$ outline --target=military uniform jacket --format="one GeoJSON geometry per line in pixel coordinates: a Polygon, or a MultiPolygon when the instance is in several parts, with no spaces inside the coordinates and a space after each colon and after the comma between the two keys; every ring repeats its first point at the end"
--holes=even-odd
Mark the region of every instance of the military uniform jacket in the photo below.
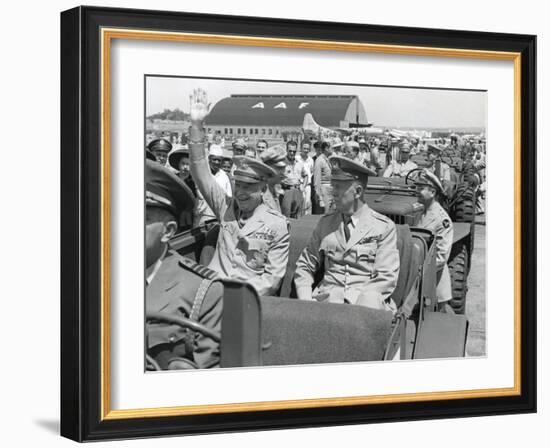
{"type": "Polygon", "coordinates": [[[220,223],[220,231],[214,255],[209,267],[224,277],[248,283],[255,287],[259,295],[275,295],[285,274],[288,260],[290,236],[288,220],[278,212],[261,203],[242,227],[238,223],[239,210],[235,200],[226,196],[222,189],[214,182],[210,182],[209,189],[204,196],[214,212],[220,223]]]}
{"type": "Polygon", "coordinates": [[[427,168],[432,172],[443,182],[448,183],[451,181],[451,170],[449,165],[437,159],[432,166],[427,168]]]}
{"type": "MultiPolygon", "coordinates": [[[[223,286],[215,272],[188,259],[182,257],[174,253],[163,260],[151,283],[146,286],[146,311],[165,313],[192,319],[217,332],[221,332],[221,320],[223,304],[223,286]]],[[[192,357],[188,352],[185,346],[188,332],[180,326],[163,323],[147,323],[147,352],[164,368],[168,368],[171,361],[184,358],[195,362],[199,368],[207,368],[219,365],[220,350],[218,343],[198,333],[191,333],[194,342],[192,357]]]]}
{"type": "Polygon", "coordinates": [[[418,165],[411,160],[409,160],[405,163],[401,163],[397,162],[390,163],[384,172],[382,177],[405,177],[408,173],[414,169],[418,168],[418,165]]]}
{"type": "Polygon", "coordinates": [[[315,272],[324,265],[324,277],[311,296],[318,300],[326,300],[336,303],[348,303],[368,306],[374,308],[395,310],[395,305],[391,299],[391,295],[396,286],[399,270],[399,255],[396,244],[396,226],[390,219],[372,210],[365,204],[356,215],[357,223],[350,235],[349,241],[346,241],[342,213],[325,214],[318,223],[310,240],[298,260],[294,280],[299,297],[308,297],[311,293],[315,272]]]}
{"type": "Polygon", "coordinates": [[[277,212],[281,213],[281,208],[276,189],[277,185],[268,185],[268,187],[262,195],[263,202],[270,208],[277,211],[277,212]]]}
{"type": "Polygon", "coordinates": [[[320,154],[316,159],[314,163],[314,169],[313,180],[315,184],[316,191],[320,191],[320,185],[323,183],[330,183],[332,170],[331,166],[325,154],[320,154]]]}
{"type": "Polygon", "coordinates": [[[447,263],[451,251],[453,240],[453,224],[448,214],[438,202],[434,201],[431,205],[421,216],[417,226],[433,232],[435,236],[436,252],[436,262],[438,273],[437,293],[438,301],[446,301],[452,299],[451,282],[450,275],[447,263]]]}

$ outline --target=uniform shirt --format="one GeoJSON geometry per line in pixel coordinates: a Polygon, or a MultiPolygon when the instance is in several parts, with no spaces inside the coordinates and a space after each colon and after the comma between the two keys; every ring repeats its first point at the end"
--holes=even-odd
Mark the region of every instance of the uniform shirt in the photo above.
{"type": "MultiPolygon", "coordinates": [[[[197,189],[197,202],[195,214],[195,222],[194,226],[197,227],[203,224],[207,221],[216,218],[215,214],[209,206],[202,194],[197,189]]],[[[228,197],[232,197],[232,186],[230,178],[225,171],[219,169],[213,177],[228,197]]]]}
{"type": "Polygon", "coordinates": [[[433,201],[429,208],[425,210],[416,226],[422,228],[432,231],[435,236],[436,265],[438,273],[437,286],[437,296],[439,301],[446,301],[452,298],[450,275],[447,264],[450,254],[453,242],[453,224],[448,214],[437,201],[433,201]]]}
{"type": "Polygon", "coordinates": [[[257,291],[259,295],[275,295],[285,274],[288,260],[289,246],[289,225],[287,219],[278,212],[261,203],[254,211],[251,217],[241,226],[239,222],[239,209],[235,200],[227,196],[216,182],[209,182],[208,190],[203,192],[205,199],[215,214],[220,224],[220,231],[214,255],[208,266],[224,277],[250,283],[257,291]]]}
{"type": "Polygon", "coordinates": [[[405,177],[408,173],[414,169],[418,168],[418,165],[411,160],[409,160],[405,163],[400,163],[396,161],[392,161],[388,166],[384,172],[382,177],[405,177]]]}
{"type": "MultiPolygon", "coordinates": [[[[216,332],[221,332],[221,319],[223,303],[223,287],[221,282],[211,282],[208,287],[201,303],[194,303],[200,285],[209,275],[211,279],[213,272],[174,253],[157,262],[153,271],[147,280],[145,304],[147,312],[159,312],[189,318],[195,305],[196,321],[216,332]]],[[[147,351],[164,368],[168,368],[170,361],[181,358],[189,359],[186,355],[184,338],[186,337],[186,330],[177,325],[162,323],[147,323],[147,351]]],[[[197,332],[195,339],[192,361],[200,368],[218,367],[220,355],[219,343],[197,332]]]]}
{"type": "Polygon", "coordinates": [[[279,194],[278,189],[280,188],[280,184],[267,185],[268,186],[262,196],[263,201],[268,207],[281,213],[281,208],[279,200],[279,194]]]}
{"type": "Polygon", "coordinates": [[[440,180],[447,183],[451,181],[451,170],[448,164],[437,159],[432,166],[427,168],[429,170],[438,176],[440,180]],[[438,167],[439,164],[439,169],[438,167]]]}
{"type": "Polygon", "coordinates": [[[353,215],[349,241],[346,240],[342,213],[331,213],[323,216],[317,225],[307,245],[298,259],[294,279],[299,298],[325,300],[335,303],[348,303],[395,311],[395,305],[391,297],[396,285],[399,271],[399,255],[396,244],[397,240],[395,224],[388,218],[376,212],[365,204],[353,215]],[[315,274],[321,266],[324,266],[324,277],[315,290],[311,291],[315,274]]]}
{"type": "Polygon", "coordinates": [[[314,165],[314,172],[313,179],[315,184],[315,188],[318,193],[321,189],[320,185],[323,183],[327,184],[330,183],[332,170],[331,166],[325,154],[320,154],[316,159],[314,165]]]}

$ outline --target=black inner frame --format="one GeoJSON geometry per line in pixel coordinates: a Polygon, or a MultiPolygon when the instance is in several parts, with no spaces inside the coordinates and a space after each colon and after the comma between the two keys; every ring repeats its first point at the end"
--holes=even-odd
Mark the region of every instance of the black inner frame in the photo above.
{"type": "Polygon", "coordinates": [[[79,441],[149,437],[153,436],[305,427],[536,412],[536,104],[536,36],[524,35],[276,19],[90,7],[77,7],[61,14],[61,268],[61,435],[79,441]],[[101,258],[100,235],[101,229],[100,126],[101,82],[100,31],[102,27],[299,39],[305,39],[515,52],[521,53],[521,358],[521,395],[516,396],[332,407],[322,408],[114,420],[101,420],[101,348],[100,344],[101,316],[101,258]]]}

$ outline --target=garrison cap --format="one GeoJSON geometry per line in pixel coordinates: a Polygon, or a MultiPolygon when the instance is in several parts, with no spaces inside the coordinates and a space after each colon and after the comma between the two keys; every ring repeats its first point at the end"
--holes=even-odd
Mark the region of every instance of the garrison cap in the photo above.
{"type": "Polygon", "coordinates": [[[276,167],[286,167],[286,160],[287,156],[286,151],[283,146],[277,145],[267,149],[261,153],[260,157],[262,162],[263,162],[269,166],[276,167]]]}
{"type": "Polygon", "coordinates": [[[332,180],[339,181],[348,181],[359,180],[366,183],[369,176],[376,176],[376,172],[362,164],[348,158],[340,156],[333,156],[329,158],[332,168],[332,180]]]}
{"type": "Polygon", "coordinates": [[[429,151],[438,152],[436,153],[441,153],[443,149],[440,145],[436,144],[429,143],[427,147],[427,150],[429,151]]]}
{"type": "Polygon", "coordinates": [[[331,140],[331,147],[334,148],[335,148],[343,146],[343,143],[339,137],[335,137],[335,138],[331,140]]]}
{"type": "Polygon", "coordinates": [[[427,185],[432,187],[436,189],[439,193],[443,193],[444,190],[441,182],[435,174],[425,168],[424,170],[420,171],[415,182],[416,185],[427,185]]]}
{"type": "Polygon", "coordinates": [[[170,152],[168,156],[168,162],[171,167],[177,170],[179,170],[179,166],[180,162],[183,157],[189,157],[189,150],[186,146],[182,146],[182,147],[176,149],[170,152]]]}
{"type": "Polygon", "coordinates": [[[149,160],[146,160],[145,171],[146,197],[146,206],[155,206],[170,211],[177,220],[183,211],[192,210],[195,203],[194,195],[186,184],[168,168],[149,160]]]}
{"type": "Polygon", "coordinates": [[[148,146],[149,151],[156,151],[164,152],[169,153],[172,149],[172,144],[167,140],[163,138],[159,138],[161,139],[156,139],[150,142],[148,146]]]}
{"type": "Polygon", "coordinates": [[[345,145],[346,149],[357,150],[359,150],[359,143],[355,141],[351,140],[346,142],[345,141],[345,145]]]}
{"type": "Polygon", "coordinates": [[[409,143],[405,141],[402,145],[400,149],[401,152],[409,153],[411,151],[411,147],[409,143]]]}
{"type": "Polygon", "coordinates": [[[235,180],[247,183],[257,183],[266,181],[277,174],[275,170],[261,161],[251,157],[245,156],[235,156],[233,160],[236,166],[233,176],[235,180]]]}

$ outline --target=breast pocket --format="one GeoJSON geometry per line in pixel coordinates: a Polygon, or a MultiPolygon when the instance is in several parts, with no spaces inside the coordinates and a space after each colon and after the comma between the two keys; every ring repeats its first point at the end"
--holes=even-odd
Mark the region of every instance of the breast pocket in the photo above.
{"type": "Polygon", "coordinates": [[[355,260],[357,264],[366,269],[370,272],[373,272],[377,249],[377,243],[368,243],[366,244],[362,244],[355,247],[353,252],[355,256],[355,260]]]}
{"type": "Polygon", "coordinates": [[[243,251],[245,258],[245,262],[248,267],[254,270],[262,271],[266,263],[269,249],[269,242],[265,240],[259,239],[249,238],[244,239],[244,246],[243,251]]]}

